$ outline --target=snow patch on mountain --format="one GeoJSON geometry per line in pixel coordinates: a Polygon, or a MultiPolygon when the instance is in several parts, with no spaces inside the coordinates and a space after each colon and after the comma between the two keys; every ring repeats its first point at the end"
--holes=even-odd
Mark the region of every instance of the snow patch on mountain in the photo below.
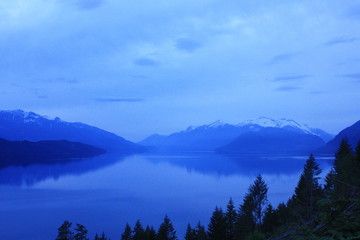
{"type": "Polygon", "coordinates": [[[302,131],[303,133],[317,135],[317,134],[313,132],[311,128],[305,124],[302,124],[290,119],[283,118],[276,120],[271,118],[265,117],[260,117],[260,118],[253,120],[248,120],[241,123],[237,124],[237,126],[242,126],[257,125],[263,127],[285,128],[287,128],[291,127],[302,131]]]}
{"type": "MultiPolygon", "coordinates": [[[[323,135],[328,133],[316,128],[312,128],[305,124],[300,123],[294,120],[285,118],[275,119],[270,118],[266,117],[260,117],[252,120],[247,120],[237,124],[229,124],[219,120],[209,124],[200,126],[189,126],[184,132],[189,132],[197,130],[202,130],[219,129],[227,127],[244,128],[250,129],[253,131],[257,131],[263,128],[269,127],[274,128],[288,129],[294,131],[301,133],[315,135],[323,138],[323,135]]],[[[332,134],[328,134],[330,139],[332,134]]]]}

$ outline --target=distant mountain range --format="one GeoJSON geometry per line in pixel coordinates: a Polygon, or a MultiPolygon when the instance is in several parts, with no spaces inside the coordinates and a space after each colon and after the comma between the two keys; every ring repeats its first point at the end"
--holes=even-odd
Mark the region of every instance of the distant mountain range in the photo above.
{"type": "Polygon", "coordinates": [[[47,163],[62,162],[77,158],[87,158],[95,156],[104,153],[105,151],[101,149],[86,144],[71,142],[65,140],[55,141],[41,141],[37,142],[23,141],[10,141],[0,138],[0,168],[11,165],[27,165],[37,163],[47,163]]]}
{"type": "Polygon", "coordinates": [[[63,121],[59,118],[51,119],[32,112],[27,112],[19,110],[0,111],[0,138],[12,141],[58,141],[63,140],[91,145],[98,149],[125,154],[146,152],[149,148],[162,152],[210,152],[215,151],[223,153],[306,153],[314,152],[327,153],[334,153],[342,139],[346,138],[354,147],[360,139],[360,121],[340,132],[336,137],[318,128],[313,128],[295,121],[283,118],[277,120],[264,117],[235,124],[229,124],[218,121],[211,124],[196,127],[192,126],[182,131],[165,136],[156,134],[152,135],[136,144],[112,133],[86,124],[77,122],[73,123],[63,121]]]}
{"type": "Polygon", "coordinates": [[[62,121],[60,118],[50,119],[32,112],[27,112],[20,110],[14,110],[10,111],[0,111],[0,138],[2,138],[13,141],[19,141],[26,140],[31,141],[54,140],[65,140],[74,142],[78,142],[91,145],[108,151],[116,151],[122,153],[138,153],[146,151],[146,147],[140,146],[110,132],[82,123],[77,122],[73,123],[62,121]]]}
{"type": "Polygon", "coordinates": [[[255,120],[246,121],[235,125],[224,123],[218,121],[211,124],[197,127],[190,127],[183,131],[177,132],[167,136],[157,135],[157,134],[150,136],[139,143],[139,144],[151,147],[160,151],[176,151],[180,152],[185,151],[217,151],[229,153],[235,152],[250,153],[282,153],[309,152],[310,150],[318,148],[322,146],[334,136],[318,128],[311,128],[305,124],[301,124],[293,120],[284,119],[275,120],[270,118],[262,117],[255,120]]]}

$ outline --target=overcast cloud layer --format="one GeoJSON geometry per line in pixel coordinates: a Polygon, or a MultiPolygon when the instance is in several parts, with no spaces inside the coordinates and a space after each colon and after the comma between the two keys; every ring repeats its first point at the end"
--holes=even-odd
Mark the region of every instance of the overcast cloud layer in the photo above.
{"type": "Polygon", "coordinates": [[[316,1],[300,0],[288,1],[270,0],[200,0],[194,1],[174,0],[170,1],[158,0],[0,0],[0,108],[29,110],[53,117],[58,116],[67,121],[80,121],[103,128],[135,141],[155,132],[164,134],[183,129],[190,125],[199,125],[219,120],[234,123],[261,116],[277,118],[286,117],[335,133],[360,119],[360,3],[352,0],[320,0],[316,1]]]}

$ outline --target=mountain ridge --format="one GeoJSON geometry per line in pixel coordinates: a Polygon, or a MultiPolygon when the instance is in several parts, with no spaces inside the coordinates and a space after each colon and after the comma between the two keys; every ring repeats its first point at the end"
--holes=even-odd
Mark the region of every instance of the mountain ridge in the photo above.
{"type": "Polygon", "coordinates": [[[29,112],[18,109],[16,110],[8,110],[0,111],[0,137],[5,139],[14,141],[25,140],[31,141],[52,140],[61,140],[65,139],[69,141],[78,142],[91,145],[109,151],[118,151],[124,153],[138,153],[146,151],[146,148],[129,141],[113,133],[79,122],[67,122],[62,120],[58,117],[51,119],[48,117],[40,115],[30,111],[29,112]]]}
{"type": "MultiPolygon", "coordinates": [[[[332,135],[320,129],[315,128],[311,128],[306,125],[297,123],[296,121],[283,118],[279,120],[263,117],[257,118],[259,119],[246,121],[236,124],[230,124],[218,121],[205,125],[197,126],[191,126],[182,131],[176,132],[169,135],[164,135],[154,134],[137,143],[157,149],[167,151],[212,151],[228,144],[233,141],[242,134],[249,132],[254,132],[259,131],[264,128],[284,129],[284,130],[301,134],[313,135],[322,139],[323,143],[332,137],[332,135]]],[[[320,147],[317,144],[316,147],[320,147]]]]}
{"type": "Polygon", "coordinates": [[[326,145],[316,150],[316,152],[322,153],[325,152],[336,152],[337,149],[343,139],[347,140],[351,147],[355,149],[357,145],[360,140],[360,120],[342,130],[330,141],[326,143],[326,145]]]}
{"type": "Polygon", "coordinates": [[[20,141],[11,141],[1,138],[0,139],[0,168],[3,167],[17,165],[28,165],[37,163],[46,164],[69,161],[75,159],[90,158],[105,153],[105,150],[86,144],[64,140],[31,142],[26,140],[20,141]]]}

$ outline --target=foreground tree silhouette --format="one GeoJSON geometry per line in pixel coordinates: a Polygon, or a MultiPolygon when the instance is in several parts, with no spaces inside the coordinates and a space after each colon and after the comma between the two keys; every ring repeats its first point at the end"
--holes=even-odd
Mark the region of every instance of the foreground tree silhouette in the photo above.
{"type": "Polygon", "coordinates": [[[225,214],[226,233],[226,239],[229,240],[233,240],[234,236],[234,228],[236,223],[237,217],[237,213],[232,198],[230,198],[230,199],[227,206],[227,210],[225,214]]]}
{"type": "Polygon", "coordinates": [[[77,227],[75,229],[76,233],[73,237],[74,240],[89,240],[89,238],[87,236],[88,230],[81,224],[76,224],[77,227]]]}
{"type": "Polygon", "coordinates": [[[261,175],[258,175],[254,183],[250,188],[250,194],[252,199],[253,205],[253,213],[256,226],[261,230],[262,221],[264,214],[266,208],[268,203],[267,199],[267,195],[268,189],[267,185],[263,179],[261,175]]]}
{"type": "Polygon", "coordinates": [[[224,215],[224,214],[221,208],[216,207],[215,210],[214,210],[208,226],[208,238],[211,240],[222,240],[226,239],[226,221],[224,215]]]}
{"type": "Polygon", "coordinates": [[[132,240],[132,232],[131,228],[128,223],[127,223],[125,227],[124,233],[121,236],[121,240],[132,240]]]}
{"type": "Polygon", "coordinates": [[[97,233],[95,236],[95,240],[110,240],[109,237],[108,239],[103,231],[100,237],[99,237],[97,233]]]}
{"type": "Polygon", "coordinates": [[[147,226],[145,231],[145,235],[144,240],[156,240],[156,232],[152,226],[150,227],[151,226],[147,226]]]}
{"type": "Polygon", "coordinates": [[[71,223],[68,221],[64,221],[64,222],[58,229],[58,234],[56,238],[56,240],[72,240],[73,238],[73,233],[70,228],[71,228],[72,223],[71,223]]]}
{"type": "Polygon", "coordinates": [[[185,240],[206,240],[208,239],[207,234],[205,230],[205,227],[198,222],[197,227],[193,229],[190,224],[188,224],[185,236],[185,240]]]}
{"type": "Polygon", "coordinates": [[[309,220],[314,217],[314,215],[317,210],[316,206],[316,202],[323,197],[323,191],[319,182],[321,171],[318,164],[317,164],[313,155],[310,155],[304,166],[304,168],[299,180],[297,187],[295,188],[295,192],[292,198],[295,214],[304,222],[309,220]]]}
{"type": "Polygon", "coordinates": [[[192,229],[191,225],[189,224],[188,223],[187,229],[185,235],[185,240],[197,240],[196,233],[195,234],[195,229],[192,229]]]}
{"type": "Polygon", "coordinates": [[[261,175],[258,175],[253,184],[249,188],[248,192],[245,196],[242,204],[239,211],[238,218],[234,232],[236,239],[243,239],[251,233],[256,230],[261,231],[262,220],[266,209],[267,203],[268,205],[267,196],[268,188],[261,175]]]}
{"type": "Polygon", "coordinates": [[[143,240],[145,236],[145,232],[140,221],[141,220],[137,220],[134,227],[132,240],[143,240]]]}
{"type": "Polygon", "coordinates": [[[164,218],[163,222],[160,226],[157,233],[157,240],[173,240],[177,239],[176,235],[176,231],[175,231],[171,222],[167,215],[164,218]]]}

